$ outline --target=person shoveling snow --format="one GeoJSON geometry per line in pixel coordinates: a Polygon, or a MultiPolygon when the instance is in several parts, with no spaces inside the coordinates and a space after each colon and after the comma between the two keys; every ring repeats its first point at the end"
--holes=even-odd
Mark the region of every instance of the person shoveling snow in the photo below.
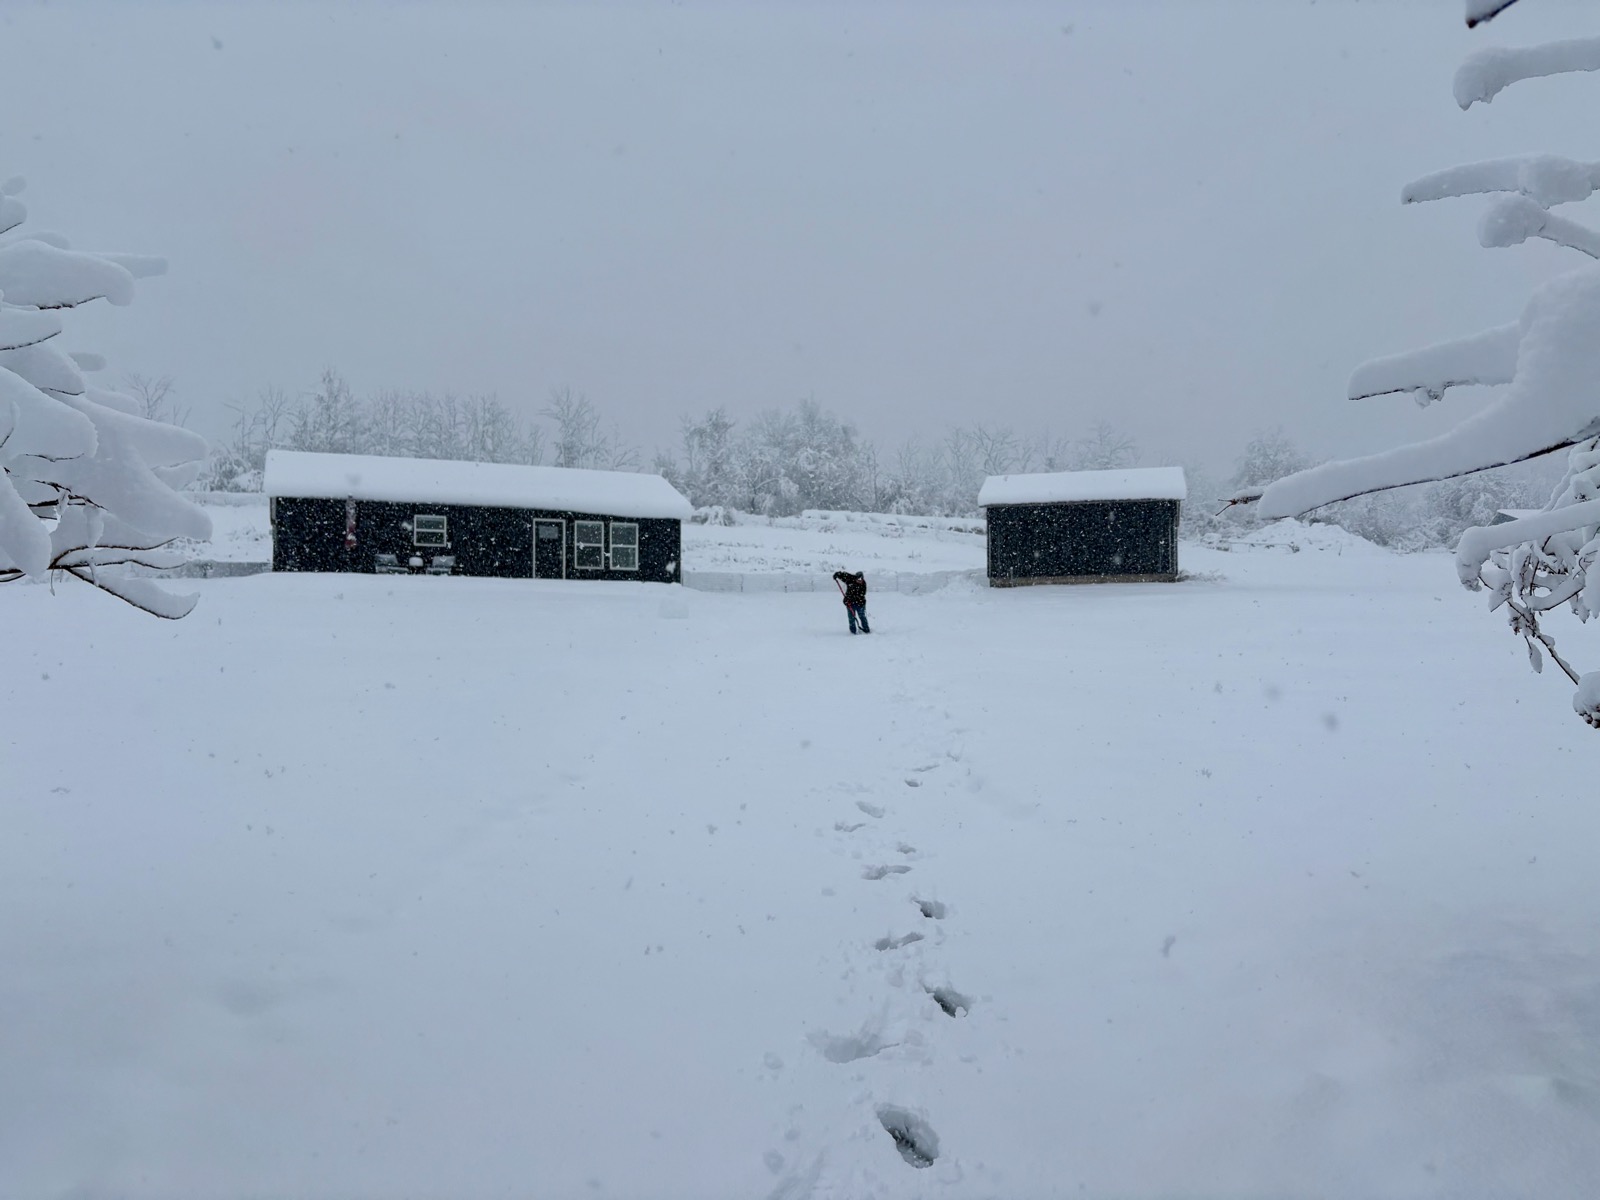
{"type": "Polygon", "coordinates": [[[863,573],[851,573],[843,571],[836,571],[833,576],[843,595],[843,601],[847,610],[850,633],[856,635],[858,622],[862,633],[871,633],[865,609],[867,590],[867,585],[863,573]]]}

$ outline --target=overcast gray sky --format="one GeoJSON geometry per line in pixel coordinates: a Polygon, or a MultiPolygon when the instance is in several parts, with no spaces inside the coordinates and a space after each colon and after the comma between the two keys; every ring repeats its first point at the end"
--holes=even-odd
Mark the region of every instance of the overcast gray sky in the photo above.
{"type": "Polygon", "coordinates": [[[360,392],[387,386],[494,393],[529,414],[559,385],[582,391],[644,447],[673,440],[679,415],[723,403],[738,417],[810,395],[884,444],[974,419],[1071,434],[1104,416],[1136,435],[1150,460],[1227,464],[1252,430],[1278,422],[1320,455],[1378,448],[1458,419],[1461,401],[1421,412],[1404,400],[1348,403],[1344,380],[1362,359],[1515,319],[1534,281],[1569,263],[1547,248],[1477,249],[1478,201],[1401,208],[1404,181],[1459,161],[1532,150],[1600,156],[1586,80],[1532,82],[1464,115],[1449,95],[1453,67],[1472,48],[1595,32],[1585,5],[1519,4],[1487,30],[1465,32],[1458,0],[1218,0],[971,4],[290,4],[0,3],[0,175],[25,174],[32,228],[61,230],[82,247],[165,253],[171,274],[142,284],[135,306],[80,318],[74,347],[108,352],[113,370],[172,375],[203,433],[222,432],[225,405],[270,384],[301,392],[332,365],[360,392]]]}

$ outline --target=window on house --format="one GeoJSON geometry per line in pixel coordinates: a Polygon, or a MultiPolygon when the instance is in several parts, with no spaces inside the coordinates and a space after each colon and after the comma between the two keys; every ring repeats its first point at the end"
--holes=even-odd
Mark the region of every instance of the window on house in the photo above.
{"type": "Polygon", "coordinates": [[[574,521],[575,547],[575,568],[582,570],[603,570],[605,566],[604,521],[574,521]]]}
{"type": "Polygon", "coordinates": [[[418,514],[413,517],[413,545],[420,547],[443,547],[447,545],[447,518],[443,515],[426,515],[418,514]]]}
{"type": "Polygon", "coordinates": [[[639,527],[637,523],[627,523],[613,522],[610,527],[611,548],[610,563],[613,570],[626,571],[637,571],[639,563],[639,527]]]}

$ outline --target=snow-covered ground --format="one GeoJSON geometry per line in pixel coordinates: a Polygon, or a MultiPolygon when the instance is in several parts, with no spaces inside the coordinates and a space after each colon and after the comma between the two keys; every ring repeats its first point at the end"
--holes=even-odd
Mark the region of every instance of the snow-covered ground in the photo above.
{"type": "Polygon", "coordinates": [[[729,512],[733,525],[687,523],[684,527],[684,563],[686,572],[781,572],[830,574],[839,569],[917,573],[983,569],[987,558],[981,520],[828,512],[808,512],[798,517],[769,518],[729,512]]]}
{"type": "Polygon", "coordinates": [[[872,637],[848,637],[838,601],[819,595],[718,595],[656,585],[269,575],[197,582],[202,605],[182,623],[156,622],[84,586],[0,588],[0,621],[30,634],[10,647],[0,860],[0,1196],[1040,1197],[1066,1195],[1589,1196],[1600,1169],[1600,895],[1594,886],[1593,738],[1437,555],[1395,557],[1335,531],[1283,526],[1227,553],[1186,546],[1183,565],[1208,577],[1183,584],[993,590],[960,583],[926,596],[874,595],[872,637]]]}
{"type": "Polygon", "coordinates": [[[231,562],[253,562],[266,563],[271,561],[271,533],[266,496],[259,494],[239,494],[236,498],[228,495],[226,503],[208,497],[200,503],[212,521],[212,538],[207,542],[180,542],[181,551],[192,558],[231,562]]]}

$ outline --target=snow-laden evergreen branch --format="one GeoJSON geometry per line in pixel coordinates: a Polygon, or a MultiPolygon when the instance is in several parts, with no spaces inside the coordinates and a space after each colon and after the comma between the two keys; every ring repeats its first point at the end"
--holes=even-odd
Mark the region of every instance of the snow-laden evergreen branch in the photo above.
{"type": "Polygon", "coordinates": [[[1533,200],[1523,196],[1511,196],[1500,199],[1484,214],[1479,227],[1479,243],[1486,248],[1504,248],[1521,244],[1530,238],[1539,238],[1567,248],[1578,250],[1592,258],[1600,259],[1600,234],[1578,222],[1552,214],[1533,200]]]}
{"type": "Polygon", "coordinates": [[[1420,203],[1477,194],[1519,193],[1547,208],[1588,199],[1600,186],[1600,163],[1586,163],[1551,155],[1532,155],[1485,161],[1462,165],[1435,172],[1411,182],[1402,191],[1402,204],[1420,203]]]}
{"type": "MultiPolygon", "coordinates": [[[[1348,391],[1354,399],[1405,391],[1427,404],[1462,384],[1502,385],[1506,389],[1490,406],[1438,437],[1356,459],[1326,463],[1235,494],[1233,503],[1256,503],[1265,518],[1297,515],[1333,502],[1428,481],[1451,479],[1571,447],[1566,476],[1543,513],[1506,524],[1467,529],[1458,542],[1458,575],[1467,587],[1489,587],[1492,608],[1507,607],[1513,632],[1524,639],[1535,671],[1547,653],[1578,686],[1573,705],[1586,722],[1600,729],[1600,671],[1580,676],[1559,654],[1539,623],[1541,615],[1565,604],[1583,622],[1600,609],[1600,274],[1600,266],[1588,266],[1537,288],[1517,324],[1367,363],[1353,374],[1348,391]]],[[[1411,203],[1472,194],[1499,194],[1480,223],[1479,242],[1489,248],[1510,247],[1537,237],[1600,259],[1600,232],[1549,211],[1557,205],[1586,200],[1600,185],[1600,166],[1549,156],[1528,156],[1460,166],[1424,177],[1405,187],[1401,200],[1411,203]]],[[[1515,50],[1492,50],[1472,56],[1456,74],[1455,95],[1462,107],[1488,100],[1516,81],[1560,73],[1600,70],[1600,38],[1515,50]]],[[[1468,0],[1469,24],[1488,19],[1508,5],[1468,0]]]]}
{"type": "Polygon", "coordinates": [[[1463,338],[1371,361],[1353,372],[1348,387],[1349,398],[1357,400],[1401,392],[1411,393],[1421,406],[1441,399],[1448,388],[1469,385],[1495,385],[1509,383],[1514,375],[1523,328],[1517,322],[1463,338]]]}
{"type": "MultiPolygon", "coordinates": [[[[1447,479],[1532,458],[1569,446],[1600,431],[1600,335],[1600,268],[1585,268],[1550,281],[1536,292],[1519,323],[1515,369],[1506,392],[1487,408],[1439,437],[1361,458],[1328,463],[1279,479],[1252,496],[1243,492],[1233,498],[1241,503],[1256,499],[1265,518],[1294,516],[1336,501],[1417,483],[1447,479]]],[[[1474,354],[1483,359],[1476,365],[1503,368],[1486,374],[1485,383],[1504,373],[1506,335],[1503,330],[1450,344],[1458,349],[1454,359],[1437,347],[1372,364],[1356,373],[1351,386],[1406,380],[1405,366],[1469,364],[1474,354]]],[[[1438,387],[1438,377],[1421,385],[1438,387]]]]}
{"type": "Polygon", "coordinates": [[[1454,82],[1454,97],[1463,111],[1478,102],[1487,103],[1508,86],[1528,79],[1600,70],[1600,37],[1577,40],[1568,40],[1521,48],[1495,48],[1479,52],[1469,57],[1457,71],[1454,82]]]}
{"type": "Polygon", "coordinates": [[[1469,29],[1492,19],[1515,4],[1518,0],[1466,0],[1466,23],[1469,29]]]}
{"type": "MultiPolygon", "coordinates": [[[[64,570],[156,615],[176,619],[192,609],[196,597],[171,595],[152,580],[127,578],[118,570],[132,564],[161,568],[174,563],[160,548],[179,538],[208,538],[210,519],[174,489],[195,478],[208,452],[205,440],[185,430],[140,416],[134,399],[87,384],[82,373],[105,365],[99,355],[67,354],[54,345],[63,328],[60,312],[100,298],[122,305],[132,300],[134,278],[161,273],[164,263],[146,256],[94,254],[71,250],[61,238],[20,237],[0,245],[0,582],[64,570]]],[[[0,189],[0,228],[13,229],[25,216],[15,179],[0,189]]]]}

